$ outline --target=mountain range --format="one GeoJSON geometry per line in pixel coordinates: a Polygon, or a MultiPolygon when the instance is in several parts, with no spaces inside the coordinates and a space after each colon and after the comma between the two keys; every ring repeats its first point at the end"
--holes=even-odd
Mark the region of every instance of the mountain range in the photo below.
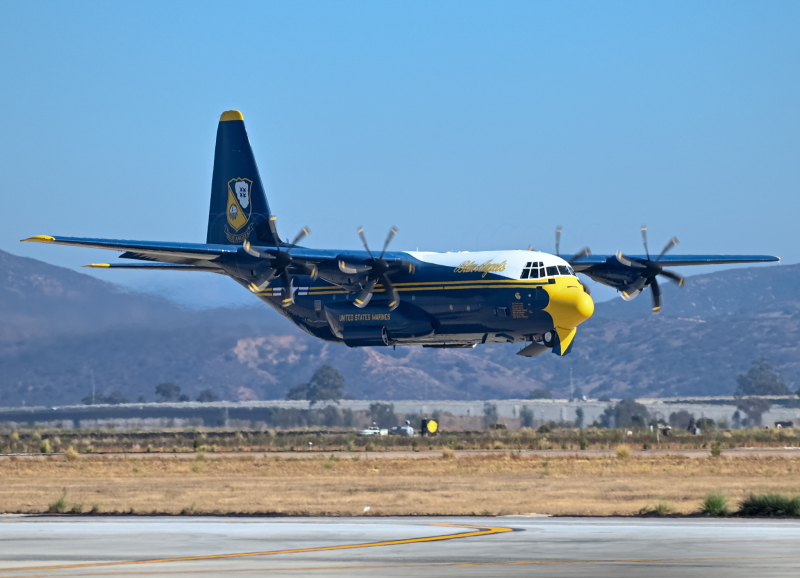
{"type": "MultiPolygon", "coordinates": [[[[118,391],[131,400],[153,400],[157,384],[174,381],[193,399],[203,390],[210,389],[224,400],[283,399],[290,387],[307,381],[321,364],[333,365],[346,379],[346,394],[363,399],[493,399],[526,397],[532,389],[551,389],[557,397],[583,393],[590,396],[635,397],[730,395],[735,388],[737,375],[746,372],[752,361],[766,357],[793,391],[800,382],[800,301],[795,290],[800,280],[800,265],[741,268],[688,277],[684,289],[663,283],[664,307],[658,316],[651,314],[648,290],[631,303],[617,299],[596,304],[595,315],[580,327],[571,355],[561,358],[547,354],[531,359],[515,355],[520,345],[484,345],[473,349],[373,348],[352,349],[312,338],[265,305],[193,311],[158,296],[133,292],[78,272],[0,251],[0,406],[76,404],[94,389],[100,394],[118,391]]],[[[231,291],[243,290],[232,283],[231,291]]]]}

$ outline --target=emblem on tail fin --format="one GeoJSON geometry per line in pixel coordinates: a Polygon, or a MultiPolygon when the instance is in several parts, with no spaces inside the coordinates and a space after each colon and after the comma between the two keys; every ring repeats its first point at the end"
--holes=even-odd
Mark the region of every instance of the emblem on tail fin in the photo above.
{"type": "Polygon", "coordinates": [[[241,230],[248,222],[250,218],[252,208],[250,200],[251,189],[253,181],[249,179],[241,178],[238,178],[229,180],[228,186],[227,221],[232,228],[236,231],[241,230]]]}

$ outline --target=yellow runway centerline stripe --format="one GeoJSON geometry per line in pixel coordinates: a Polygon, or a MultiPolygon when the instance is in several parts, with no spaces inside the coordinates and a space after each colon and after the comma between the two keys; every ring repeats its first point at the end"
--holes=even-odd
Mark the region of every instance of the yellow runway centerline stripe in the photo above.
{"type": "Polygon", "coordinates": [[[53,570],[151,564],[237,558],[286,554],[304,553],[353,549],[442,541],[511,532],[512,528],[496,527],[464,526],[448,524],[432,524],[432,526],[475,529],[474,531],[443,535],[378,542],[284,550],[210,555],[142,560],[111,562],[89,563],[11,568],[0,569],[0,573],[47,570],[53,570]]]}

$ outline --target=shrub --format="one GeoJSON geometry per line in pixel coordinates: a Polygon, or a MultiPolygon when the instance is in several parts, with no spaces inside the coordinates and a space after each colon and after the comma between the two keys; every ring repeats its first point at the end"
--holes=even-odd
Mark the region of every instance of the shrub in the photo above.
{"type": "Polygon", "coordinates": [[[82,513],[83,507],[83,505],[78,503],[73,503],[70,509],[70,512],[74,514],[78,514],[82,513]]]}
{"type": "Polygon", "coordinates": [[[722,446],[720,442],[716,441],[712,443],[711,448],[711,456],[714,457],[720,457],[722,454],[722,446]]]}
{"type": "Polygon", "coordinates": [[[41,441],[40,448],[39,446],[40,453],[51,453],[52,449],[51,448],[50,441],[47,439],[41,441]]]}
{"type": "Polygon", "coordinates": [[[85,452],[88,453],[93,453],[94,451],[94,446],[90,445],[86,447],[85,452]]]}
{"type": "Polygon", "coordinates": [[[771,494],[759,495],[751,494],[741,502],[739,514],[743,516],[764,516],[768,517],[777,516],[790,516],[795,517],[800,516],[800,497],[788,497],[776,494],[771,494]]]}
{"type": "Polygon", "coordinates": [[[447,460],[452,459],[453,459],[455,455],[455,451],[451,448],[447,447],[444,447],[442,451],[442,458],[447,460]]]}
{"type": "Polygon", "coordinates": [[[65,453],[65,457],[67,461],[74,461],[78,460],[79,456],[78,452],[71,446],[70,446],[66,449],[65,453]]]}
{"type": "Polygon", "coordinates": [[[349,452],[353,452],[354,450],[354,444],[353,440],[348,440],[347,445],[347,451],[349,452]]]}
{"type": "Polygon", "coordinates": [[[48,512],[52,513],[65,513],[67,509],[67,504],[63,495],[56,501],[49,504],[48,512]]]}
{"type": "Polygon", "coordinates": [[[702,513],[710,516],[724,516],[729,513],[727,500],[723,495],[715,493],[708,493],[705,498],[701,510],[702,513]]]}
{"type": "Polygon", "coordinates": [[[580,449],[582,450],[586,450],[588,446],[588,441],[586,437],[585,436],[581,436],[580,441],[580,449]]]}
{"type": "Polygon", "coordinates": [[[95,514],[99,513],[100,512],[100,508],[99,504],[95,503],[94,502],[91,506],[90,513],[95,514]]]}
{"type": "Polygon", "coordinates": [[[668,502],[658,502],[654,507],[646,506],[639,511],[639,515],[650,516],[660,516],[673,514],[675,512],[675,508],[673,504],[668,502]]]}
{"type": "Polygon", "coordinates": [[[619,459],[627,459],[630,455],[630,446],[625,444],[621,444],[616,447],[616,457],[619,459]]]}
{"type": "Polygon", "coordinates": [[[152,444],[148,444],[146,450],[147,453],[151,453],[153,449],[153,448],[152,444]]]}
{"type": "Polygon", "coordinates": [[[365,451],[370,452],[374,451],[374,445],[372,441],[373,440],[368,440],[365,447],[365,451]]]}

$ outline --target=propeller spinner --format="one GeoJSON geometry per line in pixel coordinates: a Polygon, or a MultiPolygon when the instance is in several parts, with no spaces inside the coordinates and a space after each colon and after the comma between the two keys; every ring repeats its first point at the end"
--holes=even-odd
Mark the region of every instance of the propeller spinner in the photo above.
{"type": "Polygon", "coordinates": [[[645,252],[647,257],[645,261],[635,259],[626,256],[620,252],[617,253],[617,259],[622,265],[639,270],[640,278],[623,291],[623,298],[631,299],[648,286],[650,285],[653,303],[653,312],[658,313],[662,306],[661,291],[657,279],[659,275],[664,277],[675,283],[680,287],[684,287],[684,278],[679,274],[663,268],[659,261],[674,247],[680,243],[676,237],[672,237],[667,243],[657,258],[653,261],[650,257],[647,241],[647,227],[643,224],[641,231],[645,252]]]}

